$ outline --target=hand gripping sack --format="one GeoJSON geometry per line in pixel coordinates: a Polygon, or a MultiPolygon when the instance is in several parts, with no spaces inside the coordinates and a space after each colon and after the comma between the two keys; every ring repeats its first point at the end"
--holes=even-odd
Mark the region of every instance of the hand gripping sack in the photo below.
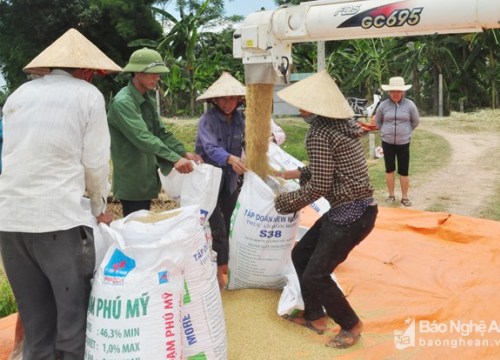
{"type": "Polygon", "coordinates": [[[182,174],[174,169],[166,177],[159,171],[160,179],[162,184],[162,188],[168,196],[182,207],[187,206],[195,205],[199,206],[202,214],[207,220],[216,206],[222,173],[222,169],[209,164],[197,164],[193,162],[194,168],[192,172],[187,174],[182,174]]]}
{"type": "Polygon", "coordinates": [[[286,282],[285,276],[290,260],[290,252],[295,242],[297,230],[299,223],[299,213],[282,215],[277,212],[274,206],[275,193],[271,189],[259,176],[252,172],[247,171],[244,176],[244,181],[231,221],[228,271],[228,289],[253,288],[261,288],[278,289],[283,288],[286,282]]]}
{"type": "MultiPolygon", "coordinates": [[[[169,197],[182,207],[194,205],[199,206],[200,210],[200,220],[204,230],[206,239],[212,249],[212,236],[208,220],[216,205],[223,171],[219,168],[209,164],[197,164],[193,162],[194,169],[191,173],[183,174],[174,169],[170,172],[168,176],[164,176],[158,169],[158,173],[162,184],[162,188],[169,197]]],[[[211,250],[211,255],[214,259],[217,255],[211,250]]]]}
{"type": "Polygon", "coordinates": [[[81,204],[82,208],[87,212],[88,220],[92,227],[93,231],[94,238],[95,256],[95,267],[94,272],[97,271],[98,266],[102,261],[108,249],[111,245],[112,239],[107,236],[102,236],[101,228],[98,224],[96,219],[91,212],[90,199],[86,198],[81,198],[81,204]]]}

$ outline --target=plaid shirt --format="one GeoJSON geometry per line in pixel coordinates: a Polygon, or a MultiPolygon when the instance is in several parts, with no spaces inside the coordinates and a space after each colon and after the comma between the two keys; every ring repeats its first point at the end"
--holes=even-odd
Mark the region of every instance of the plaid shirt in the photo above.
{"type": "Polygon", "coordinates": [[[333,119],[317,116],[313,122],[306,136],[305,144],[309,158],[309,165],[299,169],[301,171],[300,188],[295,191],[280,194],[275,200],[275,206],[277,211],[282,214],[296,212],[323,196],[327,199],[332,209],[355,201],[372,197],[373,189],[369,182],[368,171],[364,150],[359,139],[361,131],[358,125],[353,120],[345,120],[333,119]]]}

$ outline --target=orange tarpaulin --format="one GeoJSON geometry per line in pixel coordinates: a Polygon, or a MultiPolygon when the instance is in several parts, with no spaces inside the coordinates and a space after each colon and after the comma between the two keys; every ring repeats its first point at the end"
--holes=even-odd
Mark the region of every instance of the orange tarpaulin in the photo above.
{"type": "Polygon", "coordinates": [[[15,337],[16,326],[17,318],[17,314],[13,314],[4,318],[0,319],[0,360],[6,360],[10,354],[13,348],[15,337]]]}
{"type": "MultiPolygon", "coordinates": [[[[355,359],[442,359],[453,354],[454,359],[500,359],[500,289],[499,285],[500,245],[500,222],[479,219],[449,214],[390,208],[380,208],[375,228],[368,238],[352,252],[347,261],[337,268],[335,273],[351,303],[365,323],[362,346],[357,347],[341,358],[355,359]]],[[[306,209],[302,214],[304,224],[311,226],[318,216],[306,209]]]]}
{"type": "Polygon", "coordinates": [[[374,231],[370,238],[355,250],[349,259],[336,273],[354,306],[366,321],[368,333],[388,336],[384,341],[376,336],[365,336],[364,345],[353,354],[352,358],[369,358],[370,354],[377,354],[377,359],[395,358],[414,359],[443,359],[448,356],[463,359],[500,359],[500,293],[499,289],[500,223],[496,222],[446,214],[382,208],[374,231]]]}
{"type": "MultiPolygon", "coordinates": [[[[272,359],[406,359],[500,359],[500,293],[499,289],[500,237],[500,222],[472,218],[444,213],[423,212],[405,209],[379,208],[380,212],[373,232],[352,252],[347,261],[340,265],[335,273],[351,304],[366,325],[360,342],[351,349],[337,350],[325,347],[328,337],[306,333],[276,315],[276,307],[280,292],[267,290],[249,290],[249,296],[233,304],[236,292],[241,291],[223,291],[224,311],[240,311],[242,316],[234,324],[227,318],[229,360],[272,359]],[[249,306],[243,302],[250,297],[252,291],[263,291],[272,295],[271,309],[264,310],[274,322],[267,331],[257,330],[251,325],[245,323],[245,312],[249,306]],[[249,353],[232,357],[239,345],[233,342],[233,332],[243,333],[238,341],[258,344],[249,353]],[[278,345],[275,333],[299,338],[286,344],[287,348],[278,355],[271,352],[278,345]]],[[[5,359],[14,339],[15,322],[12,316],[0,321],[1,359],[5,359]]],[[[305,210],[302,214],[302,224],[309,227],[318,216],[305,210]]],[[[259,309],[253,308],[251,314],[259,314],[259,309]]]]}

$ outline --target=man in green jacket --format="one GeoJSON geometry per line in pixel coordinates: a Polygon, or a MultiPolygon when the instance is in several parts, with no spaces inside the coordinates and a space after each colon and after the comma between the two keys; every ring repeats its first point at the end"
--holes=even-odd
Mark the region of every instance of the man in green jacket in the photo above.
{"type": "Polygon", "coordinates": [[[186,151],[182,143],[166,130],[157,112],[155,97],[152,91],[157,87],[160,78],[160,74],[169,72],[160,54],[154,50],[143,48],[133,53],[123,71],[134,73],[128,85],[119,91],[109,105],[108,120],[111,138],[111,154],[113,165],[113,196],[121,201],[124,216],[141,209],[150,210],[151,200],[157,197],[161,188],[161,184],[158,173],[158,167],[165,176],[174,168],[181,173],[189,173],[194,169],[190,160],[198,162],[202,161],[198,155],[186,151]]]}

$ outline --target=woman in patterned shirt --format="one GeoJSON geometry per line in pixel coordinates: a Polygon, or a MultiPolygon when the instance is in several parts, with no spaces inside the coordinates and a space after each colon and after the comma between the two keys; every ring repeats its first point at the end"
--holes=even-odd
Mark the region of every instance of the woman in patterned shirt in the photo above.
{"type": "Polygon", "coordinates": [[[285,179],[300,179],[300,189],[281,194],[275,198],[275,207],[279,213],[284,214],[296,212],[321,197],[326,198],[332,207],[314,224],[293,249],[292,260],[298,276],[305,308],[303,314],[298,317],[286,317],[291,321],[299,325],[305,326],[321,334],[327,329],[329,317],[342,327],[338,334],[328,342],[327,346],[338,348],[346,348],[355,344],[360,338],[363,324],[331,276],[336,267],[345,260],[353,248],[369,235],[374,226],[378,210],[372,197],[373,189],[369,182],[368,171],[364,152],[359,137],[363,132],[353,119],[352,110],[334,81],[324,70],[277,93],[283,100],[299,108],[300,115],[310,126],[305,141],[309,159],[309,165],[295,170],[285,171],[277,174],[285,179]]]}

